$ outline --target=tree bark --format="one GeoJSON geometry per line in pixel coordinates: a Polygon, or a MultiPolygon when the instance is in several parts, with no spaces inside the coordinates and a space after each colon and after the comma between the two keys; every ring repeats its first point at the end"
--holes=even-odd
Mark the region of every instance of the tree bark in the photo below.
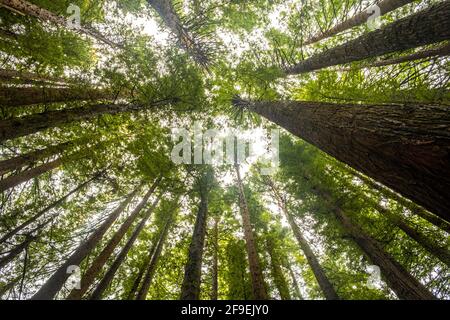
{"type": "Polygon", "coordinates": [[[153,203],[150,209],[147,210],[143,217],[141,221],[135,228],[131,236],[114,261],[92,294],[89,300],[100,300],[113,279],[117,271],[125,259],[129,251],[138,237],[152,213],[156,207],[161,197],[159,195],[153,203]]]}
{"type": "Polygon", "coordinates": [[[291,75],[304,73],[328,67],[362,60],[398,51],[406,50],[450,39],[450,1],[447,0],[433,5],[424,10],[390,24],[380,29],[373,31],[358,38],[314,56],[299,63],[285,70],[285,75],[291,75]]]}
{"type": "Polygon", "coordinates": [[[0,120],[0,143],[12,139],[28,135],[48,129],[77,121],[89,120],[104,114],[116,114],[130,112],[137,112],[155,107],[167,105],[177,101],[177,99],[167,99],[152,103],[146,106],[134,104],[101,104],[78,108],[61,110],[51,111],[25,116],[24,117],[0,120]]]}
{"type": "Polygon", "coordinates": [[[20,169],[26,166],[30,166],[37,162],[61,153],[65,151],[68,147],[72,145],[72,142],[64,142],[64,143],[38,150],[22,155],[9,159],[0,161],[0,175],[13,171],[20,169]]]}
{"type": "Polygon", "coordinates": [[[173,218],[169,216],[162,230],[161,229],[161,234],[155,251],[151,258],[144,277],[142,283],[141,287],[136,297],[136,300],[145,300],[147,296],[156,268],[157,264],[167,237],[168,232],[173,218]]]}
{"type": "Polygon", "coordinates": [[[63,203],[72,195],[76,193],[82,189],[96,179],[104,172],[100,172],[90,179],[81,184],[77,187],[56,201],[52,203],[24,222],[15,228],[5,234],[0,240],[0,244],[4,243],[4,242],[17,234],[17,233],[36,221],[46,213],[52,209],[57,207],[63,203]]]}
{"type": "Polygon", "coordinates": [[[259,259],[257,252],[256,247],[254,236],[250,219],[250,216],[242,182],[240,175],[239,168],[238,164],[235,164],[235,169],[237,177],[237,181],[239,190],[239,195],[240,209],[242,217],[243,223],[244,235],[246,242],[246,246],[249,263],[250,271],[252,282],[253,295],[255,300],[265,300],[269,299],[265,286],[259,259]]]}
{"type": "Polygon", "coordinates": [[[71,300],[80,300],[95,280],[95,279],[100,273],[118,245],[139,215],[141,211],[147,203],[149,198],[154,192],[161,180],[159,177],[153,184],[141,201],[127,218],[117,231],[114,234],[105,247],[93,262],[89,268],[81,278],[80,289],[74,288],[70,293],[66,299],[71,300]]]}
{"type": "MultiPolygon", "coordinates": [[[[65,17],[57,15],[45,9],[24,0],[0,0],[0,5],[15,12],[19,12],[27,15],[35,17],[43,21],[49,21],[54,24],[63,27],[67,26],[68,19],[65,17]]],[[[74,29],[74,31],[83,34],[87,35],[114,48],[123,48],[123,46],[114,42],[110,40],[104,36],[98,31],[88,26],[80,26],[80,28],[74,29]]]]}
{"type": "Polygon", "coordinates": [[[125,209],[132,200],[138,191],[136,188],[112,213],[111,212],[105,221],[91,234],[87,240],[82,242],[78,247],[71,255],[44,284],[39,290],[31,299],[34,300],[50,300],[54,298],[70,275],[67,271],[68,266],[78,266],[86,257],[99,243],[107,231],[125,209]]]}
{"type": "Polygon", "coordinates": [[[4,87],[0,87],[0,106],[6,107],[7,109],[11,109],[23,106],[27,106],[39,104],[47,104],[63,102],[82,101],[111,100],[115,97],[112,93],[106,90],[98,89],[74,88],[37,87],[4,87]]]}
{"type": "MultiPolygon", "coordinates": [[[[304,45],[309,45],[333,36],[357,26],[359,26],[368,22],[368,20],[374,13],[369,10],[369,7],[363,11],[344,21],[338,24],[332,28],[322,33],[315,35],[307,40],[305,41],[304,45]]],[[[380,17],[386,14],[410,3],[415,1],[413,0],[383,0],[376,4],[380,10],[380,17]]]]}
{"type": "Polygon", "coordinates": [[[450,222],[450,198],[447,193],[450,188],[450,113],[448,107],[435,105],[358,105],[292,101],[272,102],[247,102],[235,98],[234,104],[257,113],[317,147],[331,156],[396,191],[444,219],[450,222]]]}
{"type": "Polygon", "coordinates": [[[205,239],[208,213],[209,181],[206,173],[199,184],[200,190],[200,204],[198,210],[191,243],[189,248],[188,257],[185,267],[185,271],[181,291],[180,300],[199,300],[200,295],[201,275],[201,271],[205,239]]]}
{"type": "Polygon", "coordinates": [[[4,191],[17,186],[18,185],[31,179],[35,178],[60,166],[62,163],[61,157],[57,159],[49,162],[37,167],[21,172],[15,175],[10,176],[0,181],[0,192],[4,192],[4,191]]]}

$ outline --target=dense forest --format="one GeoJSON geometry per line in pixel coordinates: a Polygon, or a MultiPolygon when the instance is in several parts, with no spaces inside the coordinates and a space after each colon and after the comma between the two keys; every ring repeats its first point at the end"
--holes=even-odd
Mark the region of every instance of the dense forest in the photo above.
{"type": "Polygon", "coordinates": [[[0,300],[103,299],[136,300],[450,300],[450,61],[450,0],[0,0],[0,300]]]}

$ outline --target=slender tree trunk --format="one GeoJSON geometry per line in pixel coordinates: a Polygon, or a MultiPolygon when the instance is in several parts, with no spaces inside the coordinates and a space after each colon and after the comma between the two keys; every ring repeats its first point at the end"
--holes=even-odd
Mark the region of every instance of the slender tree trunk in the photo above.
{"type": "Polygon", "coordinates": [[[37,167],[19,173],[15,175],[10,176],[0,181],[0,192],[4,192],[4,191],[17,186],[22,183],[37,177],[43,174],[53,170],[59,167],[62,163],[61,157],[57,159],[49,162],[37,167]]]}
{"type": "Polygon", "coordinates": [[[450,113],[448,107],[429,105],[360,105],[289,101],[277,102],[246,102],[236,98],[234,104],[257,113],[324,151],[344,163],[396,191],[439,216],[446,221],[450,221],[450,198],[447,193],[450,188],[450,113]]]}
{"type": "MultiPolygon", "coordinates": [[[[67,27],[68,18],[61,16],[55,14],[47,10],[24,0],[0,0],[0,5],[1,5],[13,11],[22,13],[31,16],[35,17],[43,21],[49,21],[54,24],[63,27],[67,27]]],[[[90,27],[86,26],[79,26],[81,27],[73,30],[76,32],[87,35],[114,48],[122,48],[123,46],[116,43],[108,39],[104,36],[98,31],[90,27]]]]}
{"type": "Polygon", "coordinates": [[[15,247],[5,256],[0,258],[0,270],[4,267],[10,262],[20,255],[23,250],[27,247],[28,247],[30,243],[36,239],[37,238],[30,235],[27,235],[26,239],[20,244],[15,247]]]}
{"type": "Polygon", "coordinates": [[[4,242],[17,234],[17,233],[36,221],[46,213],[55,208],[59,206],[63,203],[72,195],[76,193],[82,189],[93,181],[97,179],[105,171],[102,171],[90,179],[81,184],[77,187],[56,201],[52,203],[24,222],[15,228],[5,234],[0,240],[0,244],[4,243],[4,242]]]}
{"type": "Polygon", "coordinates": [[[450,234],[450,223],[431,213],[425,210],[421,207],[410,201],[404,198],[398,194],[383,186],[379,184],[355,170],[351,170],[350,172],[362,181],[371,188],[378,191],[387,198],[395,201],[404,207],[410,210],[414,214],[429,222],[435,226],[450,234]]]}
{"type": "Polygon", "coordinates": [[[296,278],[296,276],[292,269],[291,265],[288,262],[288,266],[287,266],[292,280],[296,295],[299,300],[303,300],[303,296],[302,296],[298,282],[296,278]]]}
{"type": "Polygon", "coordinates": [[[212,239],[213,247],[213,252],[212,273],[212,281],[211,296],[211,300],[218,300],[218,245],[219,247],[218,238],[218,231],[219,217],[215,215],[214,223],[212,239]]]}
{"type": "Polygon", "coordinates": [[[348,63],[399,51],[406,50],[450,39],[450,1],[447,0],[433,5],[424,10],[402,19],[396,21],[380,29],[371,32],[360,37],[316,55],[297,64],[285,70],[285,75],[300,74],[336,65],[348,63]]]}
{"type": "Polygon", "coordinates": [[[48,104],[61,102],[84,101],[107,100],[111,100],[115,97],[112,93],[106,90],[98,89],[74,88],[36,87],[4,87],[0,87],[0,105],[10,109],[18,107],[40,104],[48,104]]]}
{"type": "Polygon", "coordinates": [[[26,166],[30,166],[37,162],[64,152],[67,148],[73,144],[72,142],[64,142],[64,143],[38,150],[22,155],[9,159],[0,161],[0,175],[13,171],[20,169],[26,166]]]}
{"type": "MultiPolygon", "coordinates": [[[[369,7],[363,11],[344,21],[338,24],[332,28],[322,33],[315,35],[307,40],[305,41],[304,45],[308,45],[322,40],[333,36],[357,26],[367,23],[369,18],[374,14],[369,7]]],[[[384,15],[414,1],[415,0],[382,0],[376,4],[380,10],[380,16],[384,15]]]]}
{"type": "Polygon", "coordinates": [[[67,272],[67,268],[74,265],[76,266],[80,264],[86,257],[99,243],[107,231],[125,209],[132,200],[138,191],[137,189],[129,195],[127,197],[107,218],[89,237],[86,241],[82,242],[75,251],[57,270],[44,284],[39,290],[31,299],[34,300],[49,300],[53,299],[62,287],[67,279],[71,275],[67,272]]]}
{"type": "Polygon", "coordinates": [[[161,253],[166,240],[170,225],[173,217],[169,216],[161,232],[160,238],[158,244],[154,253],[152,256],[144,277],[142,283],[141,287],[136,297],[136,300],[145,300],[147,296],[156,268],[161,253]]]}
{"type": "Polygon", "coordinates": [[[250,219],[250,216],[242,182],[240,175],[239,168],[238,164],[235,164],[235,169],[237,177],[238,186],[239,190],[239,196],[240,208],[243,221],[244,236],[246,241],[246,247],[248,256],[250,271],[252,282],[253,295],[255,300],[264,300],[269,299],[265,286],[259,259],[257,252],[256,247],[254,236],[250,219]]]}
{"type": "Polygon", "coordinates": [[[52,111],[45,112],[12,119],[0,120],[0,142],[24,136],[77,121],[89,120],[101,115],[108,114],[114,115],[115,114],[130,112],[136,112],[152,108],[171,104],[178,101],[175,99],[167,99],[151,103],[148,106],[132,104],[101,104],[78,108],[52,111]]]}
{"type": "Polygon", "coordinates": [[[290,300],[292,299],[290,294],[289,289],[286,278],[283,271],[281,266],[281,262],[275,251],[274,240],[269,236],[266,240],[266,245],[268,253],[270,257],[270,263],[272,276],[275,285],[279,293],[282,300],[290,300]]]}
{"type": "Polygon", "coordinates": [[[80,285],[80,289],[74,288],[66,299],[73,300],[80,300],[95,280],[95,279],[100,273],[118,245],[139,215],[141,211],[147,203],[149,198],[153,194],[161,179],[160,177],[153,184],[141,201],[127,218],[118,230],[114,234],[102,251],[92,263],[81,279],[80,285]]]}
{"type": "Polygon", "coordinates": [[[8,82],[21,81],[19,82],[30,84],[38,82],[39,83],[49,83],[66,85],[69,80],[68,79],[49,76],[45,75],[41,75],[29,72],[23,71],[19,71],[8,69],[0,69],[0,80],[8,82]]]}
{"type": "Polygon", "coordinates": [[[207,223],[208,212],[209,182],[205,173],[205,175],[199,185],[200,189],[200,204],[198,210],[191,243],[189,248],[188,257],[185,267],[185,271],[181,291],[180,300],[199,300],[200,295],[201,275],[201,271],[207,223]]]}
{"type": "Polygon", "coordinates": [[[139,269],[139,271],[127,296],[127,300],[134,300],[137,296],[140,285],[145,274],[149,264],[156,250],[156,247],[158,243],[159,239],[156,239],[152,244],[151,249],[150,247],[149,255],[139,269]]]}
{"type": "Polygon", "coordinates": [[[89,300],[100,300],[113,279],[117,271],[125,259],[129,251],[138,237],[152,213],[156,207],[161,197],[159,196],[153,203],[150,209],[147,210],[143,217],[141,221],[135,228],[131,236],[114,261],[92,294],[89,300]]]}

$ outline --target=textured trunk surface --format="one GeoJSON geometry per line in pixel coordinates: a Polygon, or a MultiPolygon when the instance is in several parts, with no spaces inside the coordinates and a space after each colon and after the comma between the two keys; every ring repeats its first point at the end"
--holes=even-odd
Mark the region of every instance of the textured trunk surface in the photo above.
{"type": "Polygon", "coordinates": [[[269,299],[265,286],[255,241],[251,223],[250,216],[242,182],[239,170],[239,166],[235,163],[235,169],[236,173],[239,192],[239,199],[240,209],[242,217],[243,222],[244,236],[246,243],[246,247],[249,263],[252,285],[253,294],[255,300],[265,300],[269,299]]]}
{"type": "MultiPolygon", "coordinates": [[[[13,11],[17,11],[24,14],[35,17],[43,21],[48,21],[61,27],[66,27],[68,19],[65,17],[57,15],[45,9],[35,5],[27,1],[23,0],[0,0],[0,4],[3,4],[7,8],[13,11]]],[[[105,43],[112,47],[117,48],[122,48],[122,46],[108,39],[99,32],[91,27],[86,26],[82,26],[74,31],[85,34],[94,38],[101,42],[105,43]]]]}
{"type": "Polygon", "coordinates": [[[152,213],[156,207],[160,199],[160,195],[153,203],[151,207],[146,212],[143,217],[141,221],[135,228],[132,234],[125,245],[120,252],[100,282],[95,289],[90,298],[90,300],[100,300],[102,297],[105,291],[109,286],[115,275],[117,271],[125,259],[129,251],[132,247],[134,243],[145,226],[152,213]]]}
{"type": "Polygon", "coordinates": [[[81,279],[80,285],[80,289],[73,289],[66,299],[73,300],[80,300],[89,288],[94,282],[96,278],[100,273],[118,245],[139,215],[141,211],[147,203],[149,198],[153,194],[161,179],[157,179],[140,202],[114,234],[105,247],[92,263],[81,279]]]}
{"type": "Polygon", "coordinates": [[[135,190],[126,198],[90,236],[86,241],[82,242],[72,255],[67,259],[65,263],[60,266],[55,273],[51,276],[31,299],[34,300],[52,300],[60,290],[70,275],[67,271],[68,267],[73,265],[78,266],[97,245],[101,240],[106,232],[125,209],[134,197],[138,190],[135,190]]]}
{"type": "MultiPolygon", "coordinates": [[[[350,29],[357,26],[367,23],[369,18],[375,13],[371,12],[368,7],[367,9],[342,22],[330,29],[324,32],[314,36],[309,39],[305,41],[304,45],[308,45],[330,37],[342,32],[350,29]]],[[[414,1],[415,0],[383,0],[376,4],[379,7],[381,16],[386,14],[414,1]]]]}
{"type": "Polygon", "coordinates": [[[0,106],[8,107],[6,108],[9,109],[16,107],[40,104],[46,104],[62,102],[80,101],[99,100],[110,100],[114,98],[114,95],[107,91],[98,89],[74,88],[53,88],[49,87],[45,88],[33,87],[0,87],[0,106]]]}
{"type": "Polygon", "coordinates": [[[371,32],[351,41],[323,52],[301,62],[286,70],[285,71],[287,75],[298,74],[312,71],[328,67],[357,61],[390,53],[414,48],[443,41],[450,39],[450,1],[447,0],[436,4],[427,9],[397,21],[382,28],[371,32]]]}
{"type": "Polygon", "coordinates": [[[188,259],[185,266],[185,271],[181,291],[180,300],[199,300],[201,280],[201,271],[205,239],[208,213],[208,188],[205,184],[200,187],[200,203],[198,211],[188,255],[188,259]]]}
{"type": "Polygon", "coordinates": [[[40,166],[30,169],[8,177],[0,181],[0,192],[4,192],[4,191],[14,187],[29,180],[37,177],[40,175],[50,171],[58,167],[62,164],[62,159],[57,159],[50,162],[44,164],[40,166]]]}
{"type": "Polygon", "coordinates": [[[98,173],[92,178],[86,181],[56,201],[52,203],[27,220],[22,223],[18,226],[6,233],[0,240],[0,245],[4,242],[14,236],[19,232],[31,224],[35,222],[46,213],[51,210],[59,206],[65,202],[68,198],[82,189],[93,181],[97,179],[102,173],[98,173]]]}
{"type": "Polygon", "coordinates": [[[450,108],[443,106],[429,105],[356,105],[289,101],[281,102],[239,102],[235,101],[282,127],[344,163],[396,191],[444,219],[450,222],[450,198],[447,193],[450,188],[450,108]]]}

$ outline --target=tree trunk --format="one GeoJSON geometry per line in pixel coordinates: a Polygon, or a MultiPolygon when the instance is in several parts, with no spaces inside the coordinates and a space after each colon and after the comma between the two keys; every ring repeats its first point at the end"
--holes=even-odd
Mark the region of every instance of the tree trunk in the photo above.
{"type": "Polygon", "coordinates": [[[12,82],[19,81],[22,83],[31,84],[36,83],[51,83],[61,85],[66,85],[69,80],[68,79],[49,76],[45,75],[41,75],[29,72],[23,71],[19,71],[8,69],[0,69],[0,80],[8,82],[12,82]]]}
{"type": "Polygon", "coordinates": [[[214,223],[212,239],[213,247],[213,252],[212,273],[212,281],[211,296],[211,300],[218,300],[218,245],[219,247],[218,238],[218,231],[219,217],[215,215],[214,223]]]}
{"type": "Polygon", "coordinates": [[[7,109],[12,109],[17,107],[41,104],[47,104],[63,102],[82,101],[111,100],[115,97],[112,93],[106,90],[97,89],[75,88],[34,87],[0,87],[0,106],[7,107],[7,109]]]}
{"type": "Polygon", "coordinates": [[[239,195],[240,209],[242,217],[243,223],[244,235],[246,242],[246,247],[248,256],[250,271],[252,282],[253,295],[255,300],[265,300],[269,299],[265,286],[259,259],[257,252],[256,247],[254,236],[250,219],[250,216],[242,182],[240,175],[239,168],[238,164],[235,164],[235,169],[237,177],[238,186],[239,190],[239,195]]]}
{"type": "MultiPolygon", "coordinates": [[[[338,24],[332,28],[322,33],[316,35],[312,37],[305,41],[304,45],[309,45],[322,40],[333,36],[357,26],[362,25],[368,22],[368,20],[374,13],[369,10],[369,7],[363,11],[344,21],[338,24]]],[[[384,15],[414,1],[415,0],[383,0],[376,4],[380,10],[380,16],[384,15]]]]}
{"type": "Polygon", "coordinates": [[[294,273],[290,264],[287,265],[292,280],[297,297],[299,300],[303,300],[303,297],[300,291],[299,285],[297,280],[296,277],[295,273],[294,273]]]}
{"type": "Polygon", "coordinates": [[[114,261],[92,294],[89,300],[100,300],[105,291],[108,287],[113,279],[117,271],[125,259],[129,251],[138,237],[152,213],[156,207],[161,197],[159,195],[153,203],[150,209],[147,210],[143,217],[141,221],[135,228],[131,236],[114,261]]]}
{"type": "Polygon", "coordinates": [[[36,239],[37,238],[30,235],[27,235],[25,240],[20,244],[15,247],[5,256],[0,258],[0,270],[17,257],[24,250],[28,247],[30,243],[36,239]]]}
{"type": "Polygon", "coordinates": [[[429,8],[402,19],[396,21],[380,29],[371,32],[351,41],[323,52],[301,62],[285,70],[285,75],[300,74],[328,67],[362,60],[390,53],[414,48],[443,41],[450,39],[450,1],[447,0],[431,6],[429,8]]]}
{"type": "Polygon", "coordinates": [[[78,266],[86,257],[98,244],[101,240],[106,232],[125,209],[132,200],[138,191],[138,188],[125,199],[89,237],[87,240],[82,242],[72,254],[43,285],[39,290],[31,299],[34,300],[50,300],[54,298],[70,275],[67,271],[68,267],[73,265],[78,266]]]}
{"type": "Polygon", "coordinates": [[[270,263],[272,276],[275,285],[279,293],[282,300],[291,300],[291,296],[289,290],[286,278],[284,274],[281,266],[281,262],[275,251],[274,240],[269,235],[266,239],[266,243],[267,251],[270,257],[270,263]]]}
{"type": "Polygon", "coordinates": [[[105,247],[93,262],[89,268],[81,278],[80,289],[74,288],[66,299],[71,300],[80,300],[87,291],[101,271],[112,254],[131,226],[138,217],[141,211],[147,203],[149,198],[153,194],[161,179],[159,177],[154,183],[145,195],[141,201],[127,218],[117,231],[114,234],[105,247]]]}
{"type": "Polygon", "coordinates": [[[201,271],[205,239],[208,213],[208,200],[209,186],[208,188],[209,181],[205,174],[200,183],[200,203],[197,215],[191,242],[188,254],[188,259],[185,266],[185,271],[181,291],[180,300],[199,300],[201,280],[201,271]]]}
{"type": "Polygon", "coordinates": [[[404,207],[410,210],[414,214],[429,222],[435,226],[450,234],[450,223],[431,213],[425,210],[421,207],[397,194],[389,189],[379,184],[355,170],[351,170],[351,173],[371,188],[379,192],[387,198],[395,201],[404,207]]]}
{"type": "Polygon", "coordinates": [[[4,235],[0,240],[0,244],[4,243],[7,240],[14,236],[20,231],[31,224],[36,221],[46,213],[52,209],[57,207],[66,201],[69,197],[82,189],[90,183],[98,178],[103,172],[100,172],[90,179],[79,185],[79,186],[72,190],[64,196],[59,199],[43,209],[33,216],[15,228],[4,235]]]}
{"type": "MultiPolygon", "coordinates": [[[[35,17],[43,21],[49,21],[52,23],[61,27],[67,27],[68,18],[61,16],[55,14],[45,9],[23,0],[0,0],[0,4],[9,9],[13,11],[18,12],[31,16],[35,17]]],[[[123,46],[116,43],[108,39],[104,36],[98,31],[90,27],[86,26],[79,26],[81,27],[73,30],[76,32],[87,35],[96,39],[100,42],[102,42],[114,48],[123,48],[123,46]]]]}
{"type": "Polygon", "coordinates": [[[36,150],[26,154],[15,157],[14,158],[0,161],[0,175],[2,175],[9,172],[18,170],[26,166],[31,166],[37,162],[64,152],[68,147],[72,145],[72,142],[66,142],[53,146],[48,147],[45,149],[36,150]]]}
{"type": "Polygon", "coordinates": [[[257,113],[324,151],[333,157],[396,191],[439,216],[446,221],[450,221],[450,198],[447,193],[450,188],[450,113],[448,107],[431,105],[360,105],[289,101],[277,102],[246,102],[237,98],[233,101],[236,105],[257,113]]]}
{"type": "Polygon", "coordinates": [[[144,277],[142,283],[141,287],[136,297],[136,300],[145,300],[147,296],[156,268],[161,253],[173,218],[169,216],[161,232],[160,238],[157,245],[155,252],[152,256],[144,277]]]}
{"type": "Polygon", "coordinates": [[[56,168],[60,166],[62,162],[61,158],[54,160],[37,167],[19,173],[15,175],[10,176],[0,181],[0,192],[3,192],[18,185],[31,179],[35,178],[56,168]]]}
{"type": "Polygon", "coordinates": [[[153,242],[147,258],[141,266],[133,284],[132,287],[128,293],[127,298],[127,300],[133,300],[136,298],[142,279],[143,278],[145,274],[149,264],[156,250],[156,248],[159,239],[155,239],[157,240],[153,242]]]}
{"type": "Polygon", "coordinates": [[[28,135],[48,129],[77,121],[89,120],[101,115],[107,114],[111,115],[128,112],[137,112],[155,107],[167,105],[178,101],[175,99],[167,99],[152,103],[146,106],[134,104],[101,104],[78,108],[52,111],[29,115],[24,117],[0,120],[0,143],[6,140],[12,139],[28,135]]]}

